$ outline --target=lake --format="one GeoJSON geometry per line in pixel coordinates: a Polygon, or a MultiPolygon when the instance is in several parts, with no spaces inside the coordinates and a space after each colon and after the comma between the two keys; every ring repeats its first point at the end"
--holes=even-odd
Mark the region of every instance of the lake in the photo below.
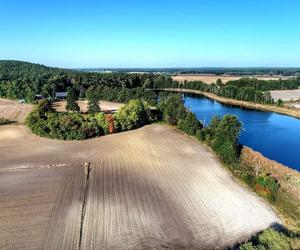
{"type": "Polygon", "coordinates": [[[250,147],[256,151],[258,151],[268,158],[300,171],[300,120],[296,118],[291,117],[271,112],[258,111],[219,103],[211,99],[198,95],[184,94],[185,106],[195,113],[198,119],[200,119],[206,126],[214,116],[223,116],[226,114],[232,114],[237,115],[243,126],[239,141],[242,144],[250,147]]]}

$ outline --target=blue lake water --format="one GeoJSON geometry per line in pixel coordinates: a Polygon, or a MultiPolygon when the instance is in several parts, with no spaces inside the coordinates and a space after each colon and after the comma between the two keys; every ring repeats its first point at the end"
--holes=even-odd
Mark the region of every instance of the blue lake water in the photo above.
{"type": "Polygon", "coordinates": [[[276,113],[253,110],[222,104],[208,98],[197,95],[186,94],[184,97],[186,107],[187,107],[196,114],[197,118],[207,125],[213,116],[223,116],[226,114],[232,114],[237,115],[239,119],[243,124],[243,128],[240,137],[240,143],[250,147],[256,151],[258,151],[268,158],[300,171],[300,119],[278,114],[276,113]]]}

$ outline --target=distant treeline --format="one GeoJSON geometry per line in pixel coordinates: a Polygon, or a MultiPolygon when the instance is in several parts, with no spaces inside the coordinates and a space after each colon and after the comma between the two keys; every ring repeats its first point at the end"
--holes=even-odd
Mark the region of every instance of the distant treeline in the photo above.
{"type": "Polygon", "coordinates": [[[41,95],[45,98],[54,98],[57,91],[66,91],[70,86],[74,89],[79,98],[86,98],[86,92],[93,92],[98,99],[122,102],[126,102],[132,99],[141,99],[146,101],[152,105],[156,103],[157,97],[156,93],[148,89],[169,88],[185,88],[199,90],[213,93],[221,96],[235,99],[260,103],[273,103],[269,90],[296,89],[300,87],[300,78],[293,78],[282,80],[261,80],[250,78],[241,78],[240,80],[230,81],[225,85],[219,80],[214,84],[207,84],[200,81],[185,82],[184,84],[174,81],[170,76],[163,74],[154,74],[105,73],[85,72],[47,67],[42,65],[16,61],[0,61],[0,97],[12,99],[24,99],[28,102],[34,102],[36,95],[41,95]]]}
{"type": "Polygon", "coordinates": [[[73,87],[77,92],[79,98],[85,98],[88,90],[94,91],[98,94],[100,99],[123,102],[136,98],[144,99],[150,103],[154,102],[156,94],[150,91],[144,91],[145,88],[151,88],[156,85],[158,86],[166,82],[172,82],[171,78],[163,75],[147,74],[106,73],[106,74],[83,72],[47,67],[42,65],[16,61],[0,61],[0,97],[15,99],[24,99],[29,102],[34,101],[35,95],[40,94],[46,98],[54,98],[57,91],[66,91],[69,87],[73,87]]]}
{"type": "Polygon", "coordinates": [[[271,104],[274,102],[269,91],[274,90],[298,89],[300,86],[300,77],[297,78],[292,78],[284,80],[260,80],[253,78],[243,78],[234,81],[230,81],[225,85],[219,80],[214,84],[207,84],[201,81],[193,81],[189,82],[181,83],[175,81],[171,82],[164,82],[159,88],[181,88],[197,90],[213,93],[219,96],[227,97],[245,101],[249,101],[258,103],[262,103],[271,104]]]}
{"type": "Polygon", "coordinates": [[[91,68],[75,69],[79,71],[90,72],[103,72],[107,71],[112,72],[134,72],[157,73],[180,74],[200,74],[231,75],[253,76],[254,75],[268,75],[273,76],[271,75],[294,76],[300,76],[300,68],[231,68],[209,67],[204,67],[202,68],[91,68]]]}

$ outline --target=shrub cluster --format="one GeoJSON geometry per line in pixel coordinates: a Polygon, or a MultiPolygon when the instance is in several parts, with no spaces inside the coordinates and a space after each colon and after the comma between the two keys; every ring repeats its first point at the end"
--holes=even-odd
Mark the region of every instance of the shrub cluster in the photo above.
{"type": "Polygon", "coordinates": [[[240,133],[241,128],[241,124],[236,116],[232,115],[225,115],[223,118],[215,117],[211,122],[204,130],[204,135],[206,140],[213,150],[217,153],[221,160],[228,164],[232,164],[236,162],[239,156],[239,147],[238,140],[240,133]]]}
{"type": "Polygon", "coordinates": [[[151,111],[150,106],[146,103],[138,99],[133,99],[135,100],[131,100],[118,111],[115,115],[115,121],[116,129],[119,131],[125,131],[135,129],[143,126],[151,121],[151,111]]]}
{"type": "Polygon", "coordinates": [[[276,231],[275,229],[271,228],[265,230],[260,234],[252,239],[251,241],[244,244],[239,247],[240,250],[289,250],[293,249],[292,246],[290,237],[284,233],[276,231]]]}
{"type": "Polygon", "coordinates": [[[50,100],[42,100],[29,115],[27,118],[26,123],[34,133],[40,136],[56,139],[67,140],[82,140],[116,132],[131,130],[145,125],[153,119],[151,110],[148,104],[138,100],[132,100],[121,108],[115,115],[100,113],[102,112],[84,115],[79,113],[61,112],[63,113],[56,112],[52,109],[50,100]]]}
{"type": "Polygon", "coordinates": [[[51,107],[51,103],[47,100],[42,100],[29,115],[26,120],[26,123],[31,129],[34,133],[40,136],[58,139],[67,140],[81,140],[98,136],[108,133],[108,124],[106,118],[104,114],[100,113],[93,115],[84,115],[77,113],[71,113],[65,112],[59,113],[54,111],[51,107]]]}

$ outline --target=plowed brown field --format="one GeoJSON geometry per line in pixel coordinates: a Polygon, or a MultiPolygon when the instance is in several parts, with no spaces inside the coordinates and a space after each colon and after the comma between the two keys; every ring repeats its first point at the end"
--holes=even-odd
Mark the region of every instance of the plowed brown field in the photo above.
{"type": "Polygon", "coordinates": [[[4,99],[0,99],[0,118],[4,118],[9,120],[12,121],[20,122],[20,123],[24,122],[25,119],[27,115],[32,109],[32,105],[26,104],[19,104],[18,102],[4,99]]]}
{"type": "Polygon", "coordinates": [[[0,172],[0,249],[74,249],[78,248],[80,235],[82,206],[85,182],[84,167],[58,167],[56,168],[48,168],[28,169],[13,171],[4,171],[0,172]]]}
{"type": "MultiPolygon", "coordinates": [[[[193,249],[220,249],[246,239],[255,233],[279,221],[274,212],[252,192],[240,186],[222,166],[209,150],[202,145],[181,134],[172,128],[160,125],[151,125],[140,129],[128,132],[80,142],[66,142],[36,137],[23,127],[9,126],[0,127],[0,197],[1,205],[0,216],[5,219],[0,220],[1,227],[5,228],[8,221],[12,221],[10,225],[12,232],[21,232],[25,229],[22,239],[28,238],[30,246],[38,245],[46,227],[46,222],[51,210],[61,219],[54,216],[50,226],[60,229],[46,242],[54,244],[52,248],[61,249],[58,245],[64,238],[66,249],[71,244],[68,237],[73,237],[74,242],[72,246],[78,246],[82,249],[141,249],[150,248],[161,249],[165,248],[176,249],[180,248],[193,249]],[[80,170],[71,167],[61,172],[65,179],[57,172],[56,168],[33,170],[18,170],[24,167],[55,163],[84,162],[91,162],[88,181],[69,172],[80,170]],[[35,227],[31,225],[32,221],[22,214],[23,209],[16,208],[10,215],[7,203],[18,207],[19,202],[24,202],[23,199],[32,201],[40,209],[32,210],[37,218],[43,220],[35,227]],[[77,244],[78,238],[77,224],[80,220],[79,211],[80,203],[83,207],[81,244],[77,244]],[[72,214],[71,218],[76,218],[72,225],[63,227],[70,217],[68,211],[72,214]],[[87,181],[86,196],[82,194],[83,181],[87,181]],[[66,190],[62,195],[55,194],[61,189],[66,190]],[[22,185],[12,183],[14,179],[18,180],[22,185]],[[13,136],[13,131],[18,132],[18,137],[13,136]],[[40,173],[28,177],[28,173],[40,173]],[[19,174],[18,178],[13,178],[14,174],[19,174]],[[54,204],[60,208],[54,209],[54,204]]],[[[11,236],[2,233],[0,242],[10,242],[18,235],[11,232],[11,236]]],[[[35,217],[27,216],[34,221],[35,217]]]]}

